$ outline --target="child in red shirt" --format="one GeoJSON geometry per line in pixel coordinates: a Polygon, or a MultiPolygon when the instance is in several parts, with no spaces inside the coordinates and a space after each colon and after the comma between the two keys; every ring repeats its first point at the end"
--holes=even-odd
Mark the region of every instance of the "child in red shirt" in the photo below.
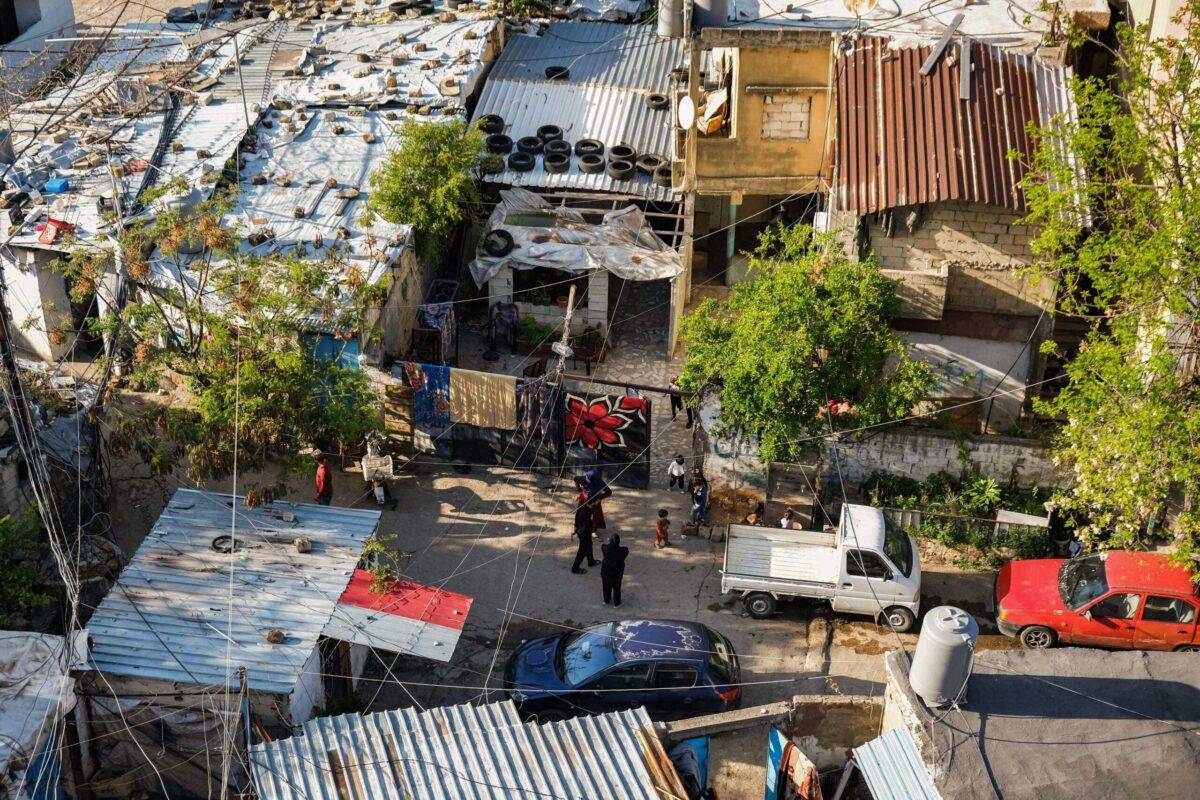
{"type": "Polygon", "coordinates": [[[656,528],[655,547],[660,549],[669,545],[668,534],[670,523],[668,517],[668,509],[660,509],[658,512],[658,518],[656,528]]]}

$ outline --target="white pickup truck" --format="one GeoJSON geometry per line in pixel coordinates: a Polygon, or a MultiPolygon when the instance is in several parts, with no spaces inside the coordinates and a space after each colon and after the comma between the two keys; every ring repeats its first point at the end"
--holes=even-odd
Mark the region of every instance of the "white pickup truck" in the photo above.
{"type": "Polygon", "coordinates": [[[780,599],[800,597],[828,600],[834,611],[870,616],[900,632],[909,630],[915,621],[920,601],[920,570],[916,545],[910,536],[887,519],[881,510],[866,506],[845,504],[837,531],[811,531],[730,524],[722,572],[721,592],[741,594],[748,614],[760,620],[773,614],[780,599]]]}

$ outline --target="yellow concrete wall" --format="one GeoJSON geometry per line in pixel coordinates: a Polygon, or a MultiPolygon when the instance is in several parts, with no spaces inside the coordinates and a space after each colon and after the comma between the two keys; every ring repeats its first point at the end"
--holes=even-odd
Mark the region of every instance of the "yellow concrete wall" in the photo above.
{"type": "Polygon", "coordinates": [[[1168,35],[1180,36],[1184,33],[1181,26],[1172,21],[1175,16],[1184,5],[1184,0],[1129,0],[1128,5],[1131,21],[1139,25],[1148,25],[1152,38],[1161,38],[1168,35]]]}
{"type": "MultiPolygon", "coordinates": [[[[827,133],[830,96],[828,89],[831,53],[828,45],[802,48],[766,47],[740,47],[734,54],[731,129],[729,138],[696,135],[694,166],[697,192],[783,193],[812,190],[822,168],[822,156],[829,151],[823,147],[827,133]],[[748,86],[813,86],[826,88],[811,94],[809,139],[764,139],[763,131],[764,94],[745,92],[748,86]]],[[[789,98],[806,96],[787,92],[789,98]]]]}

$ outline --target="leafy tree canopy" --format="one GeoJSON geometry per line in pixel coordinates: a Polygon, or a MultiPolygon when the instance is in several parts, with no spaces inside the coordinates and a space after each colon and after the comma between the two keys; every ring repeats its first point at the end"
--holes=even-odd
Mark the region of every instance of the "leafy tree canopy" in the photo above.
{"type": "Polygon", "coordinates": [[[385,163],[369,180],[374,190],[368,202],[368,214],[376,214],[391,223],[413,225],[420,255],[427,263],[437,261],[445,235],[467,215],[467,204],[478,199],[474,172],[486,153],[482,131],[460,119],[434,122],[420,122],[409,119],[400,128],[400,146],[390,153],[385,163]]]}
{"type": "Polygon", "coordinates": [[[693,393],[710,384],[719,387],[723,424],[759,435],[761,454],[765,460],[786,460],[797,456],[805,447],[794,440],[825,432],[829,401],[848,405],[849,422],[837,427],[872,424],[887,419],[904,417],[933,384],[927,365],[910,359],[888,323],[899,306],[892,284],[871,261],[850,262],[834,244],[815,237],[807,226],[773,226],[764,232],[750,262],[751,281],[734,286],[727,301],[706,300],[682,322],[688,357],[680,379],[683,390],[693,393]]]}
{"type": "Polygon", "coordinates": [[[1027,221],[1041,228],[1033,247],[1040,259],[1034,270],[1059,279],[1062,309],[1090,317],[1094,324],[1078,355],[1067,367],[1067,383],[1054,399],[1037,404],[1038,410],[1068,420],[1056,441],[1056,458],[1074,474],[1074,487],[1056,500],[1060,507],[1079,515],[1082,538],[1103,547],[1130,547],[1167,524],[1179,539],[1179,558],[1193,566],[1200,537],[1200,391],[1193,367],[1199,342],[1186,332],[1200,311],[1200,79],[1194,56],[1200,51],[1199,0],[1186,0],[1178,18],[1183,37],[1150,38],[1147,29],[1121,24],[1114,78],[1077,80],[1073,88],[1079,112],[1076,120],[1058,120],[1039,133],[1041,140],[1026,186],[1030,212],[1027,221]]]}
{"type": "MultiPolygon", "coordinates": [[[[291,254],[256,256],[239,252],[239,236],[220,221],[228,198],[217,198],[186,214],[167,210],[147,223],[128,230],[117,240],[128,274],[139,284],[122,311],[98,324],[132,355],[131,387],[156,391],[165,375],[181,379],[186,395],[148,406],[147,414],[122,417],[112,443],[138,451],[151,465],[165,472],[184,457],[192,480],[222,478],[231,472],[236,454],[240,470],[256,470],[269,462],[299,465],[302,449],[356,444],[379,423],[378,403],[360,370],[314,357],[310,331],[321,330],[347,341],[359,336],[384,299],[384,286],[369,283],[362,267],[349,261],[335,244],[320,258],[291,254]],[[146,254],[156,250],[159,264],[152,272],[146,254]]],[[[77,302],[111,266],[111,251],[78,248],[59,265],[72,280],[77,302]]]]}

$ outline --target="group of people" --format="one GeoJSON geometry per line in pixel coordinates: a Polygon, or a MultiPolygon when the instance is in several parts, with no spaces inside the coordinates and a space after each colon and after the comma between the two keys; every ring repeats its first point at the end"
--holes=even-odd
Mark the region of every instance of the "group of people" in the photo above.
{"type": "Polygon", "coordinates": [[[621,588],[625,564],[630,549],[622,545],[618,534],[612,533],[601,547],[601,558],[598,562],[594,554],[593,537],[606,529],[606,523],[602,506],[602,501],[612,495],[611,489],[604,480],[598,468],[593,467],[587,470],[584,475],[574,478],[577,491],[574,521],[574,534],[578,539],[577,550],[571,569],[574,574],[584,574],[588,570],[582,566],[585,561],[588,567],[600,566],[603,602],[618,607],[622,605],[621,588]]]}

